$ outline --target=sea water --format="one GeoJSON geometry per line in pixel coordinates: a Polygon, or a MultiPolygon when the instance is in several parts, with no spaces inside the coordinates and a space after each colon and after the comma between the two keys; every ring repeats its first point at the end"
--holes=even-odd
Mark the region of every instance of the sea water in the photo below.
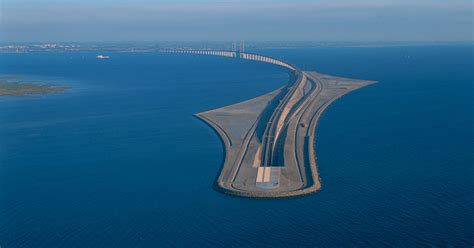
{"type": "Polygon", "coordinates": [[[110,53],[111,59],[98,60],[95,53],[80,52],[68,53],[0,54],[0,73],[24,80],[70,86],[70,90],[61,94],[0,98],[0,247],[106,247],[229,246],[244,247],[267,246],[273,247],[306,246],[332,247],[345,245],[364,246],[396,245],[401,246],[432,245],[472,246],[474,238],[473,78],[473,45],[448,46],[348,47],[281,49],[259,50],[255,52],[282,58],[304,69],[345,77],[375,80],[379,82],[351,93],[331,105],[323,115],[317,128],[316,151],[323,190],[308,196],[284,199],[260,200],[228,196],[215,191],[211,188],[223,160],[223,147],[216,134],[193,114],[246,100],[266,93],[287,83],[288,73],[276,66],[235,59],[195,55],[148,53],[110,53]]]}

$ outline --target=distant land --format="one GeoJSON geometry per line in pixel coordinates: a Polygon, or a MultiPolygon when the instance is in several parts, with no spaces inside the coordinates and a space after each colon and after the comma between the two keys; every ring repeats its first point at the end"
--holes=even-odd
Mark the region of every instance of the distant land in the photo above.
{"type": "MultiPolygon", "coordinates": [[[[185,42],[181,41],[171,42],[161,41],[159,42],[63,42],[27,42],[0,42],[0,53],[18,53],[41,52],[94,52],[98,51],[119,52],[156,52],[163,49],[197,49],[206,50],[211,49],[226,50],[230,49],[230,41],[214,42],[190,41],[185,42]]],[[[261,41],[246,42],[247,49],[278,49],[322,47],[382,47],[401,46],[452,45],[471,45],[474,43],[469,41],[449,42],[438,42],[434,41],[418,42],[339,42],[335,41],[331,42],[287,41],[269,41],[265,42],[261,41]]]]}
{"type": "Polygon", "coordinates": [[[70,87],[64,86],[59,86],[53,85],[41,84],[30,82],[22,82],[17,79],[10,77],[0,77],[0,97],[5,96],[21,96],[37,94],[45,94],[60,93],[65,91],[70,87]]]}

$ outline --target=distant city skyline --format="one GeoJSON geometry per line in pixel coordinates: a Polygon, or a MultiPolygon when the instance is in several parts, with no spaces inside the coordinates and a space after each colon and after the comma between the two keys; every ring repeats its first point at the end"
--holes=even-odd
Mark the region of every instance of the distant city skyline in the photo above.
{"type": "Polygon", "coordinates": [[[190,0],[166,1],[140,0],[136,1],[126,0],[87,0],[83,1],[61,0],[0,0],[0,41],[5,42],[86,41],[218,41],[237,40],[260,41],[473,41],[473,5],[471,0],[452,0],[448,1],[432,0],[411,1],[407,0],[366,0],[360,1],[350,0],[332,1],[316,0],[276,1],[264,0],[194,1],[190,0]]]}

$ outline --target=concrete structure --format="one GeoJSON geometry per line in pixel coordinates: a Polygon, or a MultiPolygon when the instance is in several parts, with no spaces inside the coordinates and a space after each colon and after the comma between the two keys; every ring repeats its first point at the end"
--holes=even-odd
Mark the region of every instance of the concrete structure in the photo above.
{"type": "MultiPolygon", "coordinates": [[[[286,197],[302,195],[317,191],[321,186],[317,166],[314,142],[317,123],[322,113],[333,101],[350,92],[373,83],[374,81],[357,80],[326,75],[315,72],[303,71],[288,63],[271,57],[243,52],[230,51],[209,51],[205,54],[239,58],[273,64],[286,68],[290,74],[290,82],[285,86],[267,94],[247,101],[221,108],[196,114],[200,118],[217,132],[225,146],[225,160],[215,184],[216,189],[229,194],[248,197],[286,197]]],[[[192,54],[200,51],[191,51],[192,54]]]]}

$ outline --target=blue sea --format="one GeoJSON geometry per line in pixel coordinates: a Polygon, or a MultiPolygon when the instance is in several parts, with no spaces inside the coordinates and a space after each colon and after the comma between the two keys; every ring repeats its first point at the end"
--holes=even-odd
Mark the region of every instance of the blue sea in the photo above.
{"type": "Polygon", "coordinates": [[[324,247],[439,246],[472,247],[474,243],[474,105],[473,100],[474,66],[472,45],[415,46],[367,47],[331,47],[254,50],[259,53],[282,58],[306,70],[353,78],[375,80],[379,82],[351,93],[332,104],[323,115],[317,128],[316,149],[323,190],[308,196],[284,199],[260,200],[228,196],[214,191],[212,186],[223,160],[223,147],[216,134],[192,114],[256,97],[284,85],[289,77],[285,70],[276,66],[235,59],[195,55],[148,53],[108,53],[112,59],[98,60],[95,52],[0,54],[0,74],[44,83],[71,86],[70,90],[61,94],[0,98],[0,247],[324,247]]]}

